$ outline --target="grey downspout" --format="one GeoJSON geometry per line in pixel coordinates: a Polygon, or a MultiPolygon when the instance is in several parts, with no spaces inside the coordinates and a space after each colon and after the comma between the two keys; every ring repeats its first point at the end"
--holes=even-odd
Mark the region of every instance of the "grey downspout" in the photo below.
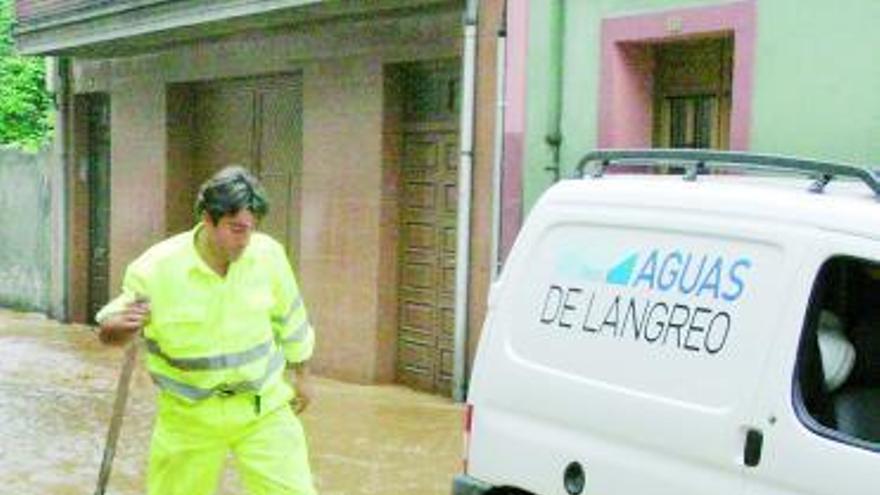
{"type": "Polygon", "coordinates": [[[504,140],[506,105],[506,62],[507,40],[507,10],[508,2],[505,0],[502,7],[501,24],[498,31],[497,38],[496,67],[496,107],[492,185],[493,202],[492,207],[492,237],[490,258],[491,266],[490,274],[493,282],[497,279],[501,269],[501,262],[499,254],[500,248],[502,197],[502,167],[504,156],[504,140]]]}
{"type": "Polygon", "coordinates": [[[468,333],[468,295],[470,248],[470,227],[473,159],[474,151],[474,123],[476,52],[478,11],[479,0],[468,0],[464,20],[464,40],[462,68],[462,101],[460,131],[460,159],[459,164],[456,270],[454,319],[455,323],[452,390],[452,396],[455,401],[462,402],[466,396],[466,376],[468,333]]]}
{"type": "Polygon", "coordinates": [[[545,167],[545,171],[552,173],[554,182],[559,181],[561,175],[560,156],[560,150],[563,138],[561,131],[564,50],[565,28],[565,0],[551,0],[551,14],[550,19],[551,27],[550,79],[548,100],[547,133],[544,140],[550,148],[552,158],[550,166],[545,167]]]}

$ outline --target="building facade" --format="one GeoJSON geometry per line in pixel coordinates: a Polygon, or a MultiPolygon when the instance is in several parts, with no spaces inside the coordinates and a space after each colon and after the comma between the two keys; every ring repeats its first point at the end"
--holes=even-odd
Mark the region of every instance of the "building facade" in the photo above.
{"type": "Polygon", "coordinates": [[[512,21],[508,43],[518,47],[507,63],[525,68],[508,74],[508,88],[516,82],[522,89],[508,99],[508,117],[523,116],[506,122],[507,135],[524,143],[518,148],[507,147],[506,163],[521,176],[523,211],[527,211],[545,189],[559,177],[570,176],[581,155],[594,148],[695,147],[743,150],[835,160],[876,167],[880,160],[880,68],[873,62],[880,35],[874,28],[880,18],[880,3],[867,1],[684,0],[553,0],[534,2],[510,0],[526,12],[519,24],[512,21]]]}
{"type": "Polygon", "coordinates": [[[256,172],[267,187],[273,208],[261,227],[286,246],[321,340],[313,365],[317,373],[362,383],[399,382],[436,393],[462,392],[489,281],[494,112],[474,113],[474,106],[495,106],[495,36],[503,11],[503,1],[381,0],[366,2],[303,0],[254,1],[138,0],[123,1],[17,1],[15,36],[21,52],[54,56],[52,87],[59,103],[56,197],[63,198],[57,211],[56,294],[66,318],[85,322],[118,287],[126,264],[150,244],[193,226],[192,207],[198,185],[220,167],[237,162],[256,172]]]}

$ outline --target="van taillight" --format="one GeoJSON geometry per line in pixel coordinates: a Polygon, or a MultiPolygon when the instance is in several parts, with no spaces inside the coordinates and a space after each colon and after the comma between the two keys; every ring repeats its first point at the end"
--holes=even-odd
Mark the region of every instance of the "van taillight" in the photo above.
{"type": "Polygon", "coordinates": [[[468,462],[470,441],[473,415],[473,405],[469,403],[465,405],[463,420],[463,442],[462,465],[462,472],[467,475],[468,469],[468,462]]]}

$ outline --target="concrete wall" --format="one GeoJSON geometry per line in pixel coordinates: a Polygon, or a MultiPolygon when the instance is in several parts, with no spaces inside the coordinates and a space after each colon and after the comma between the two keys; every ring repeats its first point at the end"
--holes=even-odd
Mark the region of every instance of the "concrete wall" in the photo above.
{"type": "Polygon", "coordinates": [[[50,153],[31,154],[12,149],[0,147],[0,247],[0,305],[22,310],[48,312],[50,304],[50,199],[48,177],[48,163],[51,157],[50,153]]]}
{"type": "MultiPolygon", "coordinates": [[[[755,46],[747,143],[750,150],[855,162],[867,164],[880,162],[880,103],[880,66],[874,62],[876,48],[880,43],[880,33],[874,28],[880,16],[880,2],[807,0],[756,0],[755,46]]],[[[550,125],[552,84],[551,38],[563,35],[563,57],[561,126],[563,138],[560,157],[564,176],[570,175],[580,155],[597,146],[600,130],[601,28],[603,19],[655,13],[673,9],[730,5],[719,0],[588,0],[566,3],[565,21],[560,34],[551,30],[551,17],[556,0],[530,3],[527,59],[527,95],[524,101],[513,101],[509,104],[527,109],[523,174],[523,193],[526,212],[552,181],[552,176],[543,169],[552,162],[551,148],[544,141],[550,125]]]]}

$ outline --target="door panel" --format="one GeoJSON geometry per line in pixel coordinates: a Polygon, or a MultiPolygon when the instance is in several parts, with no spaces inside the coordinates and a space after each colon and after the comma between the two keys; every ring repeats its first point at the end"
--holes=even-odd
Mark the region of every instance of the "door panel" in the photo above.
{"type": "Polygon", "coordinates": [[[456,184],[457,178],[457,135],[451,130],[413,131],[405,134],[402,173],[400,280],[399,297],[400,311],[398,335],[398,380],[418,389],[445,394],[449,392],[452,372],[453,327],[455,272],[457,196],[456,184]]]}
{"type": "Polygon", "coordinates": [[[453,368],[455,284],[457,239],[456,232],[458,196],[458,132],[460,60],[451,59],[421,62],[402,66],[398,72],[402,86],[402,146],[399,181],[399,256],[397,380],[419,389],[445,395],[450,394],[453,368]]]}
{"type": "Polygon", "coordinates": [[[437,220],[437,188],[436,177],[440,163],[435,139],[429,135],[410,134],[404,137],[404,150],[402,164],[402,183],[403,195],[401,207],[401,277],[399,290],[398,369],[399,380],[415,388],[431,391],[434,387],[434,363],[432,357],[436,342],[433,330],[436,317],[436,290],[438,278],[438,239],[436,226],[437,220]]]}
{"type": "Polygon", "coordinates": [[[729,145],[729,130],[732,77],[733,41],[727,37],[717,39],[695,40],[659,44],[654,49],[655,68],[654,77],[654,146],[666,148],[705,148],[726,149],[729,145]]]}
{"type": "Polygon", "coordinates": [[[436,391],[446,393],[451,390],[451,384],[453,368],[454,340],[454,319],[457,237],[457,219],[458,193],[457,187],[458,169],[458,143],[457,134],[453,132],[440,135],[440,156],[443,166],[439,179],[442,197],[442,208],[439,214],[438,229],[440,237],[440,261],[441,283],[438,288],[436,332],[438,337],[437,346],[434,354],[437,370],[435,379],[436,391]]]}
{"type": "Polygon", "coordinates": [[[222,167],[234,163],[248,168],[258,176],[266,190],[270,205],[269,214],[262,220],[260,228],[284,245],[293,266],[297,266],[299,235],[299,206],[302,142],[302,97],[300,80],[294,76],[273,78],[226,81],[202,85],[197,89],[194,141],[194,159],[195,163],[194,188],[199,185],[222,167]]]}
{"type": "Polygon", "coordinates": [[[193,178],[197,187],[214,173],[229,164],[238,164],[250,169],[254,167],[254,117],[255,96],[254,91],[242,85],[222,84],[206,85],[201,88],[197,96],[194,139],[195,143],[195,173],[193,178]]]}
{"type": "Polygon", "coordinates": [[[269,213],[262,223],[262,229],[287,247],[288,255],[293,265],[297,265],[298,257],[299,233],[300,162],[301,150],[301,94],[298,85],[259,89],[258,93],[259,113],[260,117],[257,121],[257,134],[259,138],[258,172],[262,183],[266,189],[271,204],[269,213]]]}

